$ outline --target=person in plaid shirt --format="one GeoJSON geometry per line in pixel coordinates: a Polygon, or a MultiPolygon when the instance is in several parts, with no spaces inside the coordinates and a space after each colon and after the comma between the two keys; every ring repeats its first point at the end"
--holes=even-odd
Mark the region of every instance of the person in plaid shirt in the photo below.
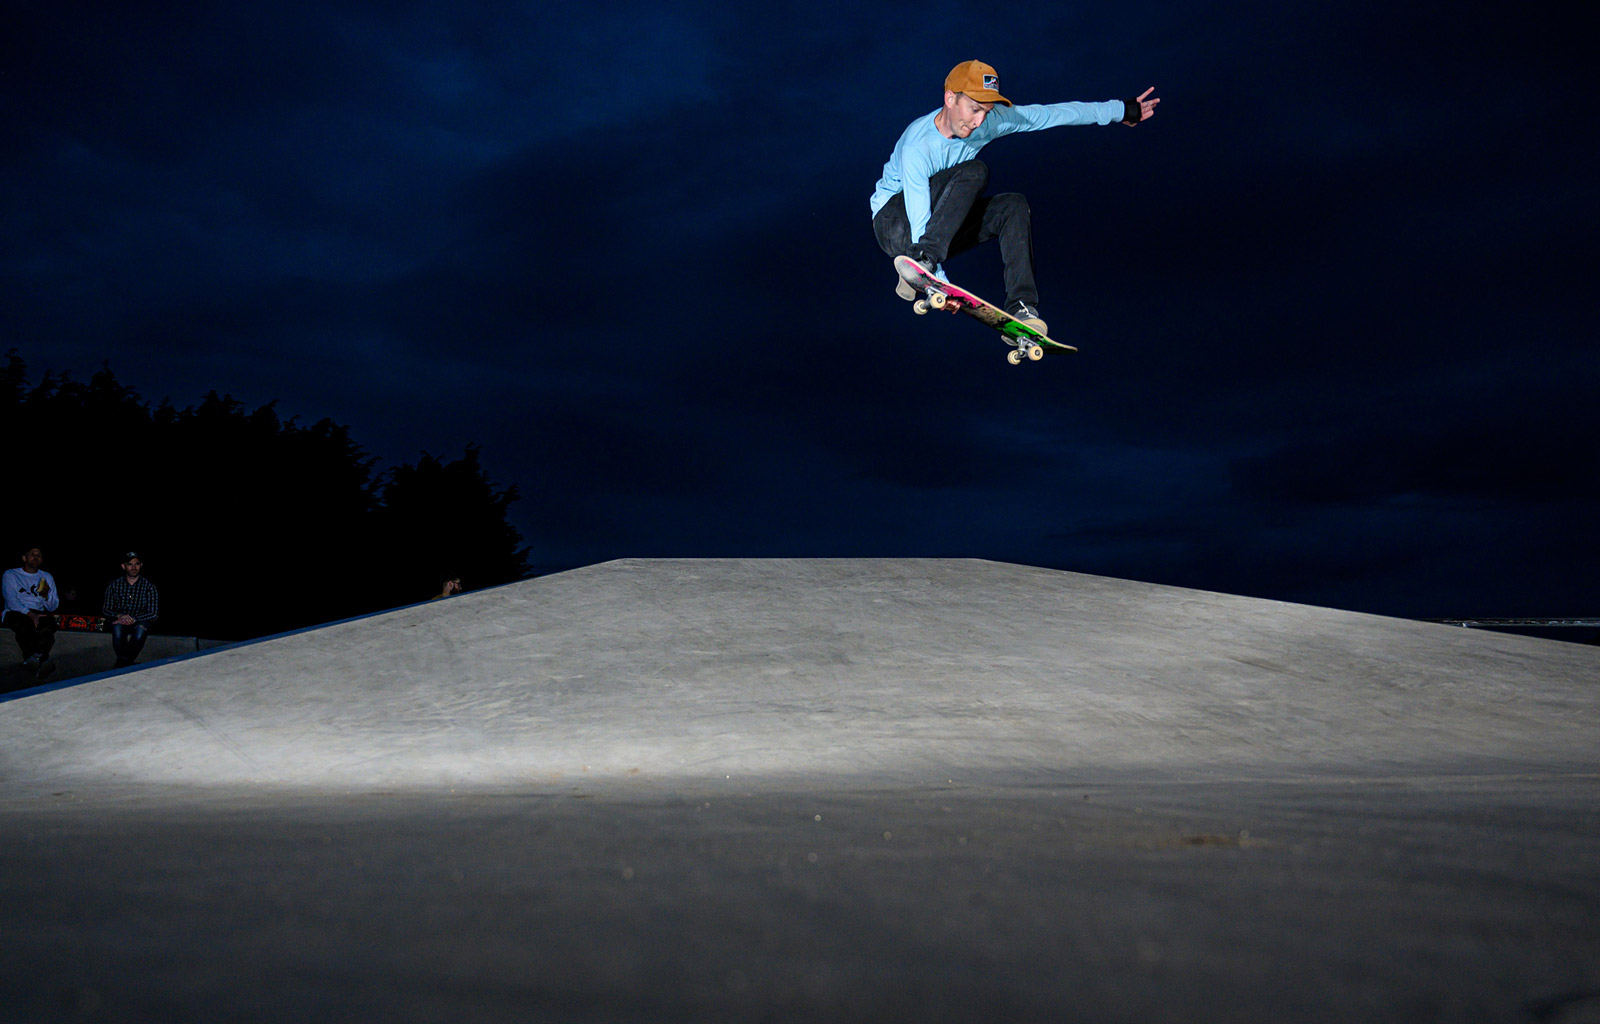
{"type": "Polygon", "coordinates": [[[113,649],[117,655],[115,667],[120,668],[133,664],[145,644],[150,625],[159,617],[159,599],[156,586],[142,575],[143,561],[137,553],[131,551],[125,554],[122,566],[124,576],[114,580],[107,586],[101,612],[111,623],[113,649]]]}

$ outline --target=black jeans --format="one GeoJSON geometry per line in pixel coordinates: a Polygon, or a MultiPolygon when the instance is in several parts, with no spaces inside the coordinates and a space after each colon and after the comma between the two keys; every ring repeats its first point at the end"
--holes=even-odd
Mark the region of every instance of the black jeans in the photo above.
{"type": "Polygon", "coordinates": [[[912,245],[903,192],[894,196],[874,217],[873,228],[880,247],[891,256],[904,254],[938,263],[998,237],[1004,266],[1005,306],[1008,310],[1019,301],[1037,305],[1030,209],[1025,197],[1015,192],[983,197],[989,174],[986,164],[974,159],[935,174],[929,181],[932,210],[927,228],[918,243],[912,245]]]}
{"type": "Polygon", "coordinates": [[[146,642],[148,629],[145,625],[137,623],[129,625],[115,624],[111,626],[113,648],[119,662],[132,663],[138,656],[146,642]]]}
{"type": "Polygon", "coordinates": [[[37,655],[42,659],[48,656],[53,646],[56,627],[55,617],[50,614],[43,615],[36,627],[29,615],[14,611],[6,611],[0,624],[13,631],[24,658],[37,655]]]}

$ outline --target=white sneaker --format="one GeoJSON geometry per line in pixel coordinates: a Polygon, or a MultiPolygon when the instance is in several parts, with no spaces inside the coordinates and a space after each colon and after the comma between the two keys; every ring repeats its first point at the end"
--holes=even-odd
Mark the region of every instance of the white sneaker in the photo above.
{"type": "MultiPolygon", "coordinates": [[[[912,301],[918,296],[918,290],[902,277],[900,277],[897,269],[896,273],[897,277],[896,295],[905,301],[912,301]]],[[[935,266],[924,260],[916,260],[930,275],[935,272],[935,266]]]]}

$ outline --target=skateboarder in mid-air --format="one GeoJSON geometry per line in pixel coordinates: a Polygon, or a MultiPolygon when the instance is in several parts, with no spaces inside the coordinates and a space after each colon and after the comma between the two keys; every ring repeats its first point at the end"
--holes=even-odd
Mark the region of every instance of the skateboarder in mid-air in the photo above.
{"type": "MultiPolygon", "coordinates": [[[[993,67],[972,59],[956,66],[946,78],[942,108],[913,121],[896,143],[871,200],[874,233],[881,247],[889,256],[908,255],[942,278],[942,263],[949,257],[998,237],[1004,266],[1005,311],[1044,335],[1048,330],[1038,314],[1029,207],[1022,194],[983,195],[989,168],[975,157],[984,145],[1003,135],[1067,125],[1123,123],[1132,126],[1152,117],[1159,99],[1152,97],[1153,86],[1135,99],[1015,106],[999,92],[999,78],[993,67]]],[[[909,301],[916,292],[902,279],[896,293],[909,301]]]]}

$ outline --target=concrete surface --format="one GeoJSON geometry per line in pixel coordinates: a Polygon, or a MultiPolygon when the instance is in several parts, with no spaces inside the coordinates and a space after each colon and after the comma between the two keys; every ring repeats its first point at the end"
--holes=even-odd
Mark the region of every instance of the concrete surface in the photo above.
{"type": "Polygon", "coordinates": [[[0,1019],[787,1020],[1600,1020],[1600,649],[988,562],[931,560],[636,561],[602,565],[0,703],[0,937],[28,954],[0,965],[0,1019]]]}

